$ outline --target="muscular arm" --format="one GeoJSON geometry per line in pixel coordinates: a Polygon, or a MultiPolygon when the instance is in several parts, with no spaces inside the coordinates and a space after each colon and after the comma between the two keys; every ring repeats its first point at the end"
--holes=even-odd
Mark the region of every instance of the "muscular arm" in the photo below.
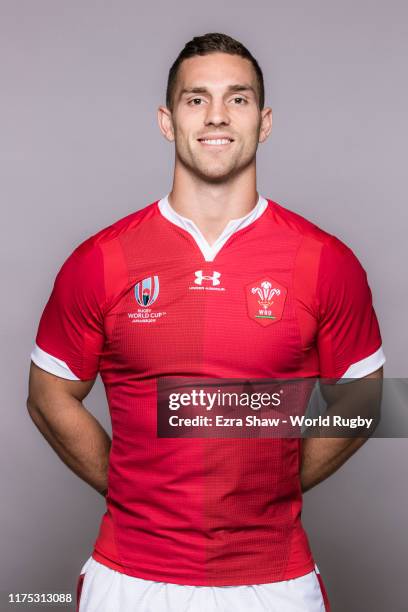
{"type": "MultiPolygon", "coordinates": [[[[303,439],[302,452],[301,479],[302,492],[305,492],[328,477],[337,470],[367,441],[368,437],[360,438],[325,438],[311,437],[303,439]]],[[[324,393],[325,399],[334,406],[337,402],[340,407],[342,390],[346,387],[343,385],[334,385],[331,393],[328,388],[324,393]]],[[[383,368],[381,368],[364,378],[383,378],[383,368]]]]}
{"type": "Polygon", "coordinates": [[[29,385],[29,393],[27,401],[27,409],[34,423],[58,455],[71,470],[100,493],[105,496],[107,488],[107,475],[109,454],[111,445],[111,439],[94,416],[83,406],[82,401],[88,394],[92,388],[95,381],[73,381],[58,377],[43,370],[31,362],[29,385]]]}

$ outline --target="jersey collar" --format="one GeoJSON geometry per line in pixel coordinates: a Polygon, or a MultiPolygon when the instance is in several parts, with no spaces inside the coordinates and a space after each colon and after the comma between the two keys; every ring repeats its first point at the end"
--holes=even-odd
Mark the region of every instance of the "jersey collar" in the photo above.
{"type": "Polygon", "coordinates": [[[264,197],[259,196],[258,201],[254,208],[246,215],[240,218],[230,220],[217,240],[211,246],[207,241],[197,226],[192,220],[177,213],[170,204],[167,195],[158,202],[158,207],[162,215],[169,221],[185,230],[192,236],[203,255],[206,261],[213,261],[217,254],[227,241],[236,231],[248,226],[261,216],[268,206],[267,201],[264,197]]]}

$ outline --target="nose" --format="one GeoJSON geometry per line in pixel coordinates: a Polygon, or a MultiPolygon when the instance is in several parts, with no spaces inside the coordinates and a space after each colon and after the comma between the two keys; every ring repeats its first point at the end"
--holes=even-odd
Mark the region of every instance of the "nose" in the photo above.
{"type": "Polygon", "coordinates": [[[223,100],[217,100],[213,99],[207,106],[207,111],[205,119],[205,124],[208,125],[220,126],[221,125],[229,125],[230,121],[226,106],[223,100]]]}

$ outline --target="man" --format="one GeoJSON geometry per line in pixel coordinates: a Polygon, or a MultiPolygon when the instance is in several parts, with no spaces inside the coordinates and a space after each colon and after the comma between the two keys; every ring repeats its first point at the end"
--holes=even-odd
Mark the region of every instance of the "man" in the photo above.
{"type": "Polygon", "coordinates": [[[256,188],[256,150],[272,131],[272,110],[264,105],[263,75],[255,59],[243,45],[223,34],[207,34],[188,42],[169,72],[166,105],[158,109],[159,127],[167,140],[175,143],[174,181],[170,194],[104,229],[81,244],[63,264],[41,319],[32,358],[28,406],[31,417],[58,454],[76,474],[106,496],[107,506],[91,558],[84,564],[78,584],[79,612],[277,610],[281,612],[329,610],[329,605],[300,520],[302,493],[331,474],[362,444],[362,439],[247,439],[157,437],[157,381],[162,377],[234,378],[380,377],[385,359],[365,272],[351,251],[339,240],[274,202],[258,195],[256,188]],[[112,420],[113,442],[82,404],[99,372],[105,386],[112,420]],[[273,290],[277,299],[265,298],[260,306],[252,301],[260,286],[273,290]]]}

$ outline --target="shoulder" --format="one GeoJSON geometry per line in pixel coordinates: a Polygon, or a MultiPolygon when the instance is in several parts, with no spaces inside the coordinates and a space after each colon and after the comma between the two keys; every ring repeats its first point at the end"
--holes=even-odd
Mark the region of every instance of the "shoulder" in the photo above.
{"type": "Polygon", "coordinates": [[[120,249],[119,240],[131,232],[135,231],[159,213],[155,202],[122,218],[92,235],[76,246],[66,258],[59,270],[56,279],[57,283],[68,286],[72,285],[95,286],[104,283],[107,262],[111,265],[116,265],[120,267],[118,253],[120,249]]]}
{"type": "Polygon", "coordinates": [[[81,258],[88,259],[105,248],[106,246],[129,233],[138,229],[139,227],[158,215],[157,200],[141,209],[129,214],[97,232],[86,239],[77,246],[71,255],[77,258],[81,258]]]}
{"type": "Polygon", "coordinates": [[[273,219],[274,223],[290,232],[297,234],[299,237],[316,244],[319,248],[321,259],[328,257],[338,262],[345,261],[358,261],[356,256],[350,247],[338,237],[325,230],[298,213],[291,210],[272,200],[268,199],[268,209],[270,217],[273,219]]]}
{"type": "Polygon", "coordinates": [[[269,218],[273,220],[274,224],[287,231],[296,234],[300,237],[303,237],[311,239],[322,244],[322,245],[329,241],[333,236],[328,232],[298,213],[295,212],[268,198],[268,208],[269,218]]]}

